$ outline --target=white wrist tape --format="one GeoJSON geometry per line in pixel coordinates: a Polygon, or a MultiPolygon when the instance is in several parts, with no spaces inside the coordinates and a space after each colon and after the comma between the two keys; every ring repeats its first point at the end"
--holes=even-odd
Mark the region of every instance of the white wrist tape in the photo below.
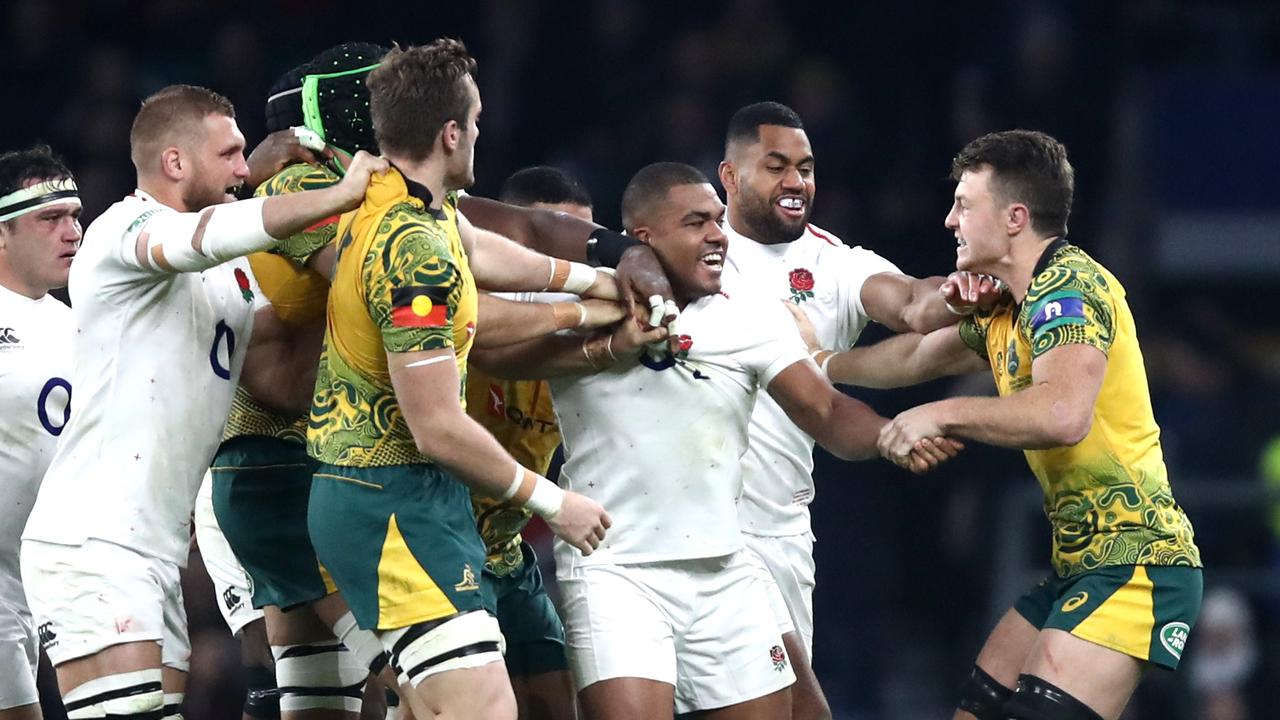
{"type": "Polygon", "coordinates": [[[554,518],[559,512],[563,503],[565,492],[548,479],[516,463],[514,479],[500,498],[505,501],[515,501],[546,519],[554,518]]]}
{"type": "Polygon", "coordinates": [[[569,262],[569,276],[565,281],[563,288],[565,292],[581,295],[589,290],[597,279],[597,269],[585,264],[576,262],[569,262]]]}

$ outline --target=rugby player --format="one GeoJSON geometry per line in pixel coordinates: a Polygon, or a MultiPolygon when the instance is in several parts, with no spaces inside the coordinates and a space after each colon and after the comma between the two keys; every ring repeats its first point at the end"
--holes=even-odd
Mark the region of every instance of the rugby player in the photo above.
{"type": "Polygon", "coordinates": [[[1022,450],[1045,495],[1045,510],[1052,527],[1052,573],[1017,601],[986,639],[963,691],[955,718],[1046,720],[1092,720],[1119,717],[1146,668],[1176,669],[1200,607],[1203,572],[1190,521],[1172,496],[1151,405],[1142,355],[1123,286],[1110,272],[1065,237],[1074,193],[1074,173],[1062,144],[1041,132],[1017,130],[984,135],[965,146],[953,161],[954,201],[945,223],[957,238],[957,269],[996,276],[1009,286],[1013,297],[988,311],[980,311],[957,326],[924,335],[910,334],[830,357],[826,367],[833,380],[879,387],[908,385],[943,375],[990,369],[1000,394],[997,398],[955,397],[905,411],[883,429],[878,443],[884,456],[900,461],[917,439],[941,433],[1022,450]]]}
{"type": "MultiPolygon", "coordinates": [[[[992,283],[971,277],[917,279],[904,275],[893,263],[862,247],[849,247],[831,233],[809,224],[816,190],[816,159],[800,118],[789,106],[763,101],[739,109],[730,120],[719,177],[726,194],[729,245],[724,282],[731,295],[751,294],[791,301],[805,313],[826,348],[851,348],[871,320],[898,332],[910,330],[924,332],[954,323],[976,303],[993,301],[996,291],[992,283]]],[[[747,543],[774,576],[796,634],[783,637],[798,677],[793,692],[796,719],[807,720],[831,717],[829,708],[810,666],[814,627],[812,602],[816,571],[809,508],[816,492],[812,475],[814,439],[795,425],[772,397],[762,394],[752,413],[748,451],[744,457],[743,492],[740,513],[747,543]]]]}
{"type": "MultiPolygon", "coordinates": [[[[791,420],[846,460],[873,457],[874,438],[886,420],[860,402],[836,391],[810,360],[783,302],[720,290],[727,240],[721,228],[725,209],[705,175],[679,163],[658,163],[639,170],[623,194],[623,219],[629,233],[652,246],[663,263],[682,311],[676,322],[676,351],[650,355],[629,338],[637,323],[627,318],[612,335],[580,342],[553,337],[530,355],[532,371],[554,376],[597,373],[551,381],[566,450],[563,484],[608,506],[616,523],[597,551],[589,555],[558,541],[556,555],[571,666],[583,709],[590,718],[658,718],[700,711],[707,717],[791,718],[790,686],[794,680],[779,628],[790,629],[771,605],[769,573],[744,546],[736,504],[740,492],[751,410],[761,388],[775,397],[791,420]]],[[[916,469],[923,471],[954,454],[958,447],[940,438],[921,444],[916,469]]]]}
{"type": "Polygon", "coordinates": [[[340,220],[336,265],[328,299],[328,320],[308,431],[308,452],[319,461],[311,492],[308,522],[312,543],[362,628],[374,630],[387,650],[416,717],[515,718],[517,709],[499,650],[500,632],[480,589],[485,551],[475,525],[467,488],[518,501],[546,518],[553,531],[589,552],[603,536],[610,520],[599,504],[559,487],[515,461],[485,429],[465,415],[461,401],[468,353],[476,333],[476,287],[514,291],[562,290],[615,300],[618,288],[609,274],[533,252],[492,233],[479,232],[457,211],[455,191],[471,185],[481,103],[472,60],[459,40],[441,39],[429,45],[392,50],[368,78],[375,138],[394,169],[371,183],[362,207],[340,220]]]}
{"type": "MultiPolygon", "coordinates": [[[[248,175],[242,138],[229,101],[206,89],[183,85],[167,87],[145,100],[130,130],[131,153],[139,188],[95,219],[69,281],[75,327],[72,381],[78,385],[77,412],[64,431],[22,537],[21,566],[27,592],[71,718],[179,715],[189,651],[177,569],[186,562],[193,504],[200,480],[214,454],[248,350],[258,292],[242,255],[266,248],[320,220],[358,205],[371,174],[386,168],[385,162],[366,154],[355,158],[344,180],[329,189],[234,203],[232,194],[248,175]]],[[[259,383],[263,397],[273,398],[271,383],[259,383]]]]}
{"type": "Polygon", "coordinates": [[[38,145],[30,149],[0,154],[0,404],[6,411],[0,426],[0,483],[5,499],[0,515],[0,720],[38,720],[41,716],[36,683],[39,647],[19,568],[19,541],[38,489],[70,413],[71,344],[74,332],[70,309],[48,293],[50,289],[64,287],[82,235],[79,220],[81,205],[73,175],[46,145],[38,145]]]}

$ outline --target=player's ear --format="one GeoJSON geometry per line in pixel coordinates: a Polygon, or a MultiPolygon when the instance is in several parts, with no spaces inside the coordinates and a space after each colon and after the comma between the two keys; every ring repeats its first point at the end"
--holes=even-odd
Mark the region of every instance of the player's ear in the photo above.
{"type": "Polygon", "coordinates": [[[445,149],[450,153],[454,152],[457,148],[459,143],[461,132],[461,128],[456,120],[450,120],[442,127],[441,134],[441,141],[445,149]]]}
{"type": "Polygon", "coordinates": [[[1011,236],[1019,234],[1030,225],[1030,213],[1029,209],[1025,204],[1019,203],[1012,203],[1006,210],[1006,227],[1007,233],[1011,236]]]}
{"type": "Polygon", "coordinates": [[[168,146],[161,152],[160,161],[160,168],[162,173],[168,178],[174,180],[182,180],[185,176],[186,165],[183,161],[181,150],[176,146],[168,146]]]}
{"type": "Polygon", "coordinates": [[[735,195],[738,191],[738,180],[735,166],[730,160],[726,159],[719,164],[718,173],[722,186],[725,190],[727,195],[735,195]]]}
{"type": "Polygon", "coordinates": [[[646,226],[639,226],[632,229],[628,234],[647,245],[651,245],[652,235],[650,229],[646,226]]]}

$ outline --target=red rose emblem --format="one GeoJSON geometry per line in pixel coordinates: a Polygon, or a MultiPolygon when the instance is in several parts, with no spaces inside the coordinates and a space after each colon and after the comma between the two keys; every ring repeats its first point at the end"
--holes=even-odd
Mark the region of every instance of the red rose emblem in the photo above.
{"type": "Polygon", "coordinates": [[[800,303],[814,297],[813,289],[815,284],[813,274],[809,270],[802,268],[796,268],[791,271],[789,275],[790,290],[793,302],[800,303]]]}
{"type": "Polygon", "coordinates": [[[692,338],[688,335],[681,334],[677,338],[678,353],[687,353],[692,348],[693,342],[692,338]]]}
{"type": "Polygon", "coordinates": [[[248,278],[242,269],[236,268],[234,271],[234,276],[242,295],[247,302],[252,302],[253,296],[248,278]]]}
{"type": "Polygon", "coordinates": [[[770,658],[776,671],[782,672],[786,665],[786,659],[784,651],[781,646],[775,645],[770,650],[770,658]]]}

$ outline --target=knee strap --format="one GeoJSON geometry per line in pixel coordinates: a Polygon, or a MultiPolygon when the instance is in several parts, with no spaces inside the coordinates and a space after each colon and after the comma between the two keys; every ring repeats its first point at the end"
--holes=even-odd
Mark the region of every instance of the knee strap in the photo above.
{"type": "Polygon", "coordinates": [[[280,696],[277,688],[275,674],[271,669],[263,667],[252,667],[247,669],[248,689],[243,709],[244,715],[261,720],[280,720],[280,696]]]}
{"type": "Polygon", "coordinates": [[[312,709],[328,709],[359,712],[362,704],[363,686],[369,671],[339,642],[329,641],[307,644],[272,646],[279,694],[279,707],[282,712],[312,709]]]}
{"type": "Polygon", "coordinates": [[[958,709],[972,714],[979,720],[1005,720],[1003,712],[1005,704],[1014,691],[998,682],[980,667],[975,664],[970,675],[962,686],[958,709]]]}
{"type": "Polygon", "coordinates": [[[366,666],[371,674],[377,675],[388,662],[388,654],[384,649],[381,642],[372,631],[359,628],[352,613],[348,611],[334,623],[332,630],[336,638],[341,642],[352,652],[359,662],[366,666]]]}
{"type": "Polygon", "coordinates": [[[69,720],[90,720],[96,718],[106,718],[136,720],[162,720],[164,709],[164,697],[161,680],[162,674],[161,669],[157,668],[110,675],[94,679],[77,686],[64,696],[64,703],[69,720]]]}
{"type": "Polygon", "coordinates": [[[183,720],[183,711],[182,704],[184,699],[185,693],[163,693],[163,716],[164,720],[183,720]]]}
{"type": "Polygon", "coordinates": [[[496,618],[484,611],[472,611],[437,621],[422,623],[383,633],[380,638],[384,645],[390,647],[391,662],[401,683],[409,683],[416,687],[428,676],[452,670],[478,667],[503,660],[498,646],[502,635],[496,618]]]}
{"type": "Polygon", "coordinates": [[[1005,706],[1005,716],[1011,720],[1102,720],[1102,716],[1060,688],[1034,675],[1023,674],[1019,676],[1016,690],[1005,706]]]}

